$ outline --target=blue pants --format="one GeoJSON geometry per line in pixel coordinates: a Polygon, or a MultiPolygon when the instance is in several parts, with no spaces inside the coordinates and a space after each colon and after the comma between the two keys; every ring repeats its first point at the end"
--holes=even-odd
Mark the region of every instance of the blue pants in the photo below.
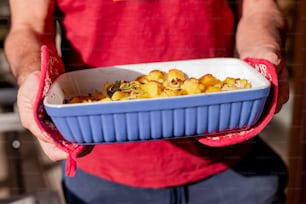
{"type": "Polygon", "coordinates": [[[174,204],[256,204],[285,203],[285,195],[284,191],[287,183],[287,167],[275,152],[258,138],[252,140],[255,144],[255,148],[244,160],[234,167],[228,170],[198,182],[186,185],[170,188],[155,189],[130,187],[97,178],[79,170],[75,177],[63,177],[63,187],[65,196],[67,203],[76,204],[86,203],[93,204],[174,204]]]}

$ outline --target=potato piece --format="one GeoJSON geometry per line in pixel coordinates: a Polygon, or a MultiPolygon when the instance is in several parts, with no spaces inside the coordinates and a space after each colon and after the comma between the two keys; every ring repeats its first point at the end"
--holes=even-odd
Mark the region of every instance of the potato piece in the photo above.
{"type": "Polygon", "coordinates": [[[180,89],[174,89],[164,88],[161,94],[160,93],[160,97],[170,97],[184,95],[180,89]]]}
{"type": "Polygon", "coordinates": [[[160,83],[163,83],[164,82],[166,78],[166,74],[162,71],[158,70],[153,70],[145,77],[149,80],[152,81],[156,81],[160,83]]]}
{"type": "Polygon", "coordinates": [[[170,69],[167,74],[166,86],[172,88],[180,88],[180,87],[186,79],[187,77],[184,72],[181,71],[177,69],[170,69]]]}
{"type": "Polygon", "coordinates": [[[148,83],[144,84],[141,85],[141,89],[146,93],[147,97],[152,97],[150,98],[159,97],[162,91],[162,84],[157,81],[149,81],[148,83]]]}
{"type": "Polygon", "coordinates": [[[236,83],[237,88],[242,88],[240,89],[247,88],[251,88],[252,87],[250,82],[246,79],[238,79],[237,78],[236,83]]]}
{"type": "Polygon", "coordinates": [[[236,79],[231,77],[226,77],[226,80],[225,78],[224,83],[229,85],[230,86],[235,86],[236,84],[236,79]]]}
{"type": "Polygon", "coordinates": [[[149,83],[149,80],[147,76],[148,75],[142,75],[138,77],[137,76],[136,81],[137,81],[143,84],[147,83],[148,81],[149,83]]]}
{"type": "Polygon", "coordinates": [[[185,80],[183,84],[181,85],[181,89],[187,94],[198,94],[203,92],[205,88],[205,86],[199,82],[199,80],[195,78],[190,78],[186,80],[185,80]]]}
{"type": "Polygon", "coordinates": [[[115,101],[127,99],[129,97],[129,93],[125,92],[117,91],[112,95],[111,100],[115,101]]]}
{"type": "Polygon", "coordinates": [[[221,87],[219,86],[210,86],[206,88],[205,93],[209,93],[220,92],[221,91],[221,87]]]}
{"type": "Polygon", "coordinates": [[[221,81],[211,74],[207,74],[203,75],[203,76],[199,78],[199,82],[205,86],[206,87],[212,86],[216,84],[221,83],[221,81]]]}
{"type": "Polygon", "coordinates": [[[236,78],[228,77],[224,80],[224,85],[222,86],[222,90],[225,91],[241,89],[246,88],[251,88],[251,84],[245,79],[236,78]]]}

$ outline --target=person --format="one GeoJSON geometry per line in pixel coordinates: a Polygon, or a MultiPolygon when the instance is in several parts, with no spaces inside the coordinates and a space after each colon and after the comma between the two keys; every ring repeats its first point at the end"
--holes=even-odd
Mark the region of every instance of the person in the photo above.
{"type": "MultiPolygon", "coordinates": [[[[287,101],[289,96],[288,75],[284,60],[283,50],[285,41],[286,22],[275,0],[245,0],[239,1],[213,0],[187,0],[183,1],[171,0],[95,0],[83,1],[61,0],[30,0],[26,1],[10,0],[11,16],[11,27],[5,41],[5,53],[13,74],[19,87],[17,102],[20,118],[24,127],[31,131],[38,140],[42,148],[51,160],[65,162],[67,153],[57,148],[53,142],[42,134],[33,118],[33,106],[39,83],[41,64],[41,45],[48,45],[49,49],[58,50],[67,71],[121,64],[219,57],[234,57],[236,52],[241,59],[248,57],[256,59],[265,59],[273,63],[278,74],[279,90],[276,113],[280,111],[283,104],[287,101]],[[60,28],[61,46],[59,49],[56,44],[57,24],[60,28]]],[[[287,174],[286,166],[278,155],[257,136],[250,140],[226,147],[212,147],[202,144],[195,138],[95,145],[90,152],[77,159],[77,174],[70,178],[63,173],[63,189],[67,203],[213,203],[285,203],[285,193],[287,174]]]]}

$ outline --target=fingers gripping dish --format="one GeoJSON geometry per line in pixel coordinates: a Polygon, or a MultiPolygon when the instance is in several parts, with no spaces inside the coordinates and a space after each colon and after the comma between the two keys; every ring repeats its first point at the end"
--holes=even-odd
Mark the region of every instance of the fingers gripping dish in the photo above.
{"type": "Polygon", "coordinates": [[[188,77],[186,73],[178,69],[172,68],[166,72],[159,70],[152,70],[146,75],[139,76],[133,81],[118,80],[114,83],[108,82],[105,83],[102,91],[96,91],[85,96],[76,96],[64,101],[68,104],[75,103],[96,102],[126,100],[149,98],[169,97],[187,95],[235,90],[239,89],[250,88],[252,87],[251,83],[246,79],[227,77],[222,81],[213,75],[208,73],[198,78],[192,77],[188,77]]]}

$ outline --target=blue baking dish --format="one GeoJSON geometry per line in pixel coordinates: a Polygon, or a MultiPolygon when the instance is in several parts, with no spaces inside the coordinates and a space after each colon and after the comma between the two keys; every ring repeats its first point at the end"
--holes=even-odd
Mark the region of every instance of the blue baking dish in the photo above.
{"type": "Polygon", "coordinates": [[[205,59],[173,61],[123,65],[82,70],[65,73],[58,77],[52,85],[44,100],[45,109],[60,132],[69,141],[80,144],[93,144],[155,140],[160,139],[181,138],[193,136],[208,136],[216,134],[247,129],[255,125],[261,115],[270,91],[270,82],[247,63],[239,59],[233,58],[211,58],[205,59]],[[102,88],[105,82],[113,82],[117,80],[133,80],[137,77],[155,69],[166,71],[172,68],[180,69],[190,77],[199,77],[207,73],[212,74],[221,80],[227,77],[231,77],[248,79],[253,88],[222,92],[162,98],[142,99],[123,101],[99,102],[71,104],[64,104],[65,99],[80,95],[87,95],[102,88]]]}

